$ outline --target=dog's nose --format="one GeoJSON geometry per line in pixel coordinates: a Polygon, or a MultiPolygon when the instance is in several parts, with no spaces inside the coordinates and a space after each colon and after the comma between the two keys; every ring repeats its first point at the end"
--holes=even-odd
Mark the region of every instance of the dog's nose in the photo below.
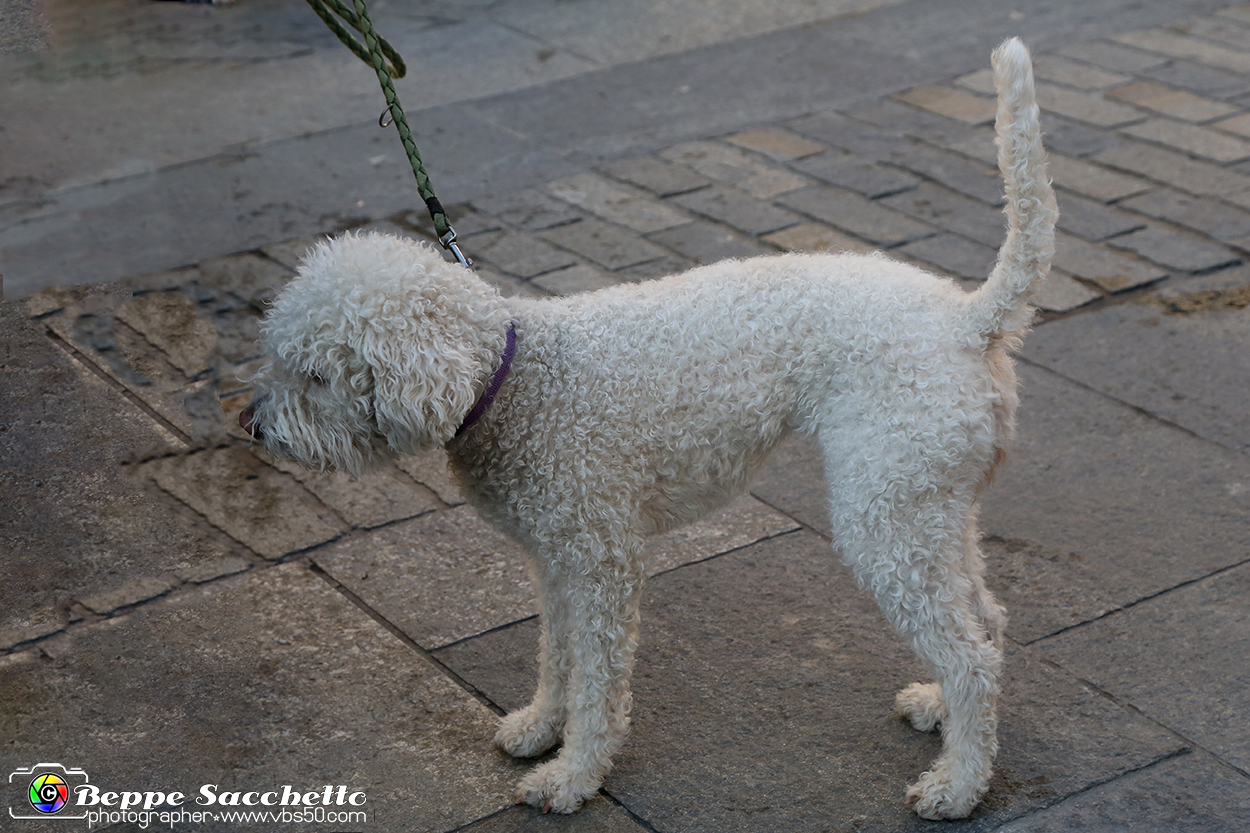
{"type": "Polygon", "coordinates": [[[255,420],[254,416],[256,401],[252,400],[239,414],[239,424],[242,430],[257,440],[263,440],[263,433],[261,427],[255,420]]]}

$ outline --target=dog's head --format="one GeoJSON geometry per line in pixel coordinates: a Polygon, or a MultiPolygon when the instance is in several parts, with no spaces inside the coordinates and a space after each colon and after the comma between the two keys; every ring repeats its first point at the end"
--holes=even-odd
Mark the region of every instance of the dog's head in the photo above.
{"type": "Polygon", "coordinates": [[[308,254],[297,275],[279,296],[261,326],[266,362],[255,378],[257,393],[239,418],[241,427],[277,456],[289,458],[307,467],[361,473],[370,463],[398,454],[410,454],[446,443],[475,403],[504,347],[508,317],[497,292],[460,265],[446,262],[432,247],[385,234],[347,235],[322,243],[308,254]]]}

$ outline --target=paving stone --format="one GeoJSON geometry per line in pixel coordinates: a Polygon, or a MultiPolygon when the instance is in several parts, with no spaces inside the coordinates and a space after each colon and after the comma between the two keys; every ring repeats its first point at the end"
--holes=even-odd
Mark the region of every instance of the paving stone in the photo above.
{"type": "Polygon", "coordinates": [[[1059,228],[1095,242],[1144,227],[1144,221],[1140,218],[1114,207],[1107,206],[1102,203],[1071,194],[1062,194],[1057,198],[1060,212],[1057,224],[1059,228]]]}
{"type": "Polygon", "coordinates": [[[230,575],[245,571],[253,567],[252,562],[239,556],[227,556],[214,561],[191,566],[174,571],[178,578],[185,582],[199,584],[230,575]]]}
{"type": "Polygon", "coordinates": [[[1250,29],[1228,19],[1214,16],[1189,20],[1184,23],[1169,27],[1177,31],[1192,36],[1202,38],[1235,47],[1244,51],[1250,48],[1250,29]]]}
{"type": "Polygon", "coordinates": [[[1131,818],[1135,833],[1172,833],[1177,830],[1207,833],[1238,833],[1250,809],[1246,796],[1246,778],[1207,756],[1190,754],[1163,761],[1072,797],[1063,802],[1008,823],[997,830],[1001,833],[1100,833],[1120,827],[1131,818]]]}
{"type": "Polygon", "coordinates": [[[756,199],[732,187],[719,185],[671,198],[672,202],[690,211],[730,226],[749,235],[758,235],[778,230],[798,223],[800,218],[792,213],[765,202],[756,199]]]}
{"type": "MultiPolygon", "coordinates": [[[[7,754],[22,764],[53,760],[84,769],[92,782],[107,790],[179,791],[194,797],[202,784],[249,785],[248,789],[321,790],[327,783],[366,793],[367,823],[380,829],[448,830],[509,806],[511,788],[523,768],[499,755],[490,744],[495,715],[304,566],[291,564],[226,579],[185,592],[99,625],[75,629],[41,657],[32,652],[6,657],[0,675],[10,714],[22,716],[6,729],[7,754]]],[[[211,823],[200,829],[227,830],[211,823]]]]}
{"type": "Polygon", "coordinates": [[[1234,114],[1238,109],[1225,103],[1195,95],[1150,81],[1139,80],[1106,92],[1107,97],[1128,103],[1187,121],[1200,122],[1234,114]]]}
{"type": "Polygon", "coordinates": [[[1250,6],[1242,5],[1219,10],[1215,12],[1216,15],[1224,17],[1244,23],[1250,23],[1250,6]]]}
{"type": "Polygon", "coordinates": [[[949,273],[973,280],[985,280],[993,269],[997,259],[997,250],[949,233],[944,233],[909,243],[897,250],[935,265],[949,273]]]}
{"type": "Polygon", "coordinates": [[[637,265],[619,270],[615,273],[624,281],[630,281],[634,282],[654,279],[681,273],[696,265],[695,261],[673,254],[637,265]]]}
{"type": "Polygon", "coordinates": [[[1250,565],[1243,565],[1161,595],[1082,627],[1037,643],[1041,651],[1048,658],[1243,771],[1250,766],[1250,730],[1240,718],[1250,706],[1250,687],[1246,686],[1250,659],[1250,565]]]}
{"type": "Polygon", "coordinates": [[[671,161],[688,166],[700,174],[720,183],[733,186],[759,199],[768,199],[806,185],[809,181],[788,170],[759,162],[737,148],[709,141],[698,141],[681,144],[661,151],[660,155],[671,161]]]}
{"type": "Polygon", "coordinates": [[[1223,308],[1234,308],[1242,295],[1250,292],[1250,267],[1244,265],[1198,276],[1184,276],[1170,280],[1153,289],[1151,295],[1162,302],[1173,311],[1183,312],[1211,311],[1223,308]]]}
{"type": "Polygon", "coordinates": [[[1169,268],[1192,272],[1200,272],[1235,264],[1241,259],[1237,254],[1226,248],[1178,230],[1160,225],[1150,224],[1146,228],[1113,239],[1107,242],[1116,248],[1132,251],[1156,263],[1169,268]]]}
{"type": "Polygon", "coordinates": [[[725,137],[725,141],[764,154],[777,161],[792,161],[824,151],[824,147],[787,131],[769,127],[745,131],[725,137]]]}
{"type": "Polygon", "coordinates": [[[445,451],[438,450],[416,455],[402,455],[397,457],[395,462],[398,468],[406,473],[416,481],[430,489],[445,503],[452,506],[464,503],[459,487],[454,481],[449,466],[445,451]]]}
{"type": "Polygon", "coordinates": [[[1159,55],[1123,46],[1097,41],[1066,46],[1058,50],[1059,54],[1085,61],[1114,71],[1133,74],[1166,64],[1168,59],[1159,55]]]}
{"type": "Polygon", "coordinates": [[[896,162],[901,166],[943,184],[952,189],[993,205],[1000,205],[1002,201],[1002,182],[997,168],[941,149],[925,146],[916,146],[907,158],[896,162]]]}
{"type": "Polygon", "coordinates": [[[314,236],[295,238],[263,246],[260,251],[272,260],[285,267],[293,273],[299,266],[310,249],[322,240],[326,239],[327,235],[314,236]]]}
{"type": "Polygon", "coordinates": [[[697,220],[687,225],[653,234],[650,239],[667,247],[687,258],[700,264],[712,263],[728,258],[744,258],[773,253],[773,250],[751,238],[745,237],[730,228],[702,220],[697,220]]]}
{"type": "Polygon", "coordinates": [[[582,217],[581,213],[564,202],[555,199],[538,188],[532,188],[500,194],[491,194],[472,200],[473,207],[483,213],[496,218],[511,226],[524,231],[537,231],[577,221],[582,217]]]}
{"type": "Polygon", "coordinates": [[[1108,292],[1119,292],[1148,284],[1167,277],[1167,272],[1148,263],[1099,245],[1092,244],[1058,230],[1056,234],[1056,252],[1053,262],[1055,266],[1076,277],[1093,283],[1108,292]]]}
{"type": "MultiPolygon", "coordinates": [[[[992,67],[984,67],[961,76],[955,79],[954,83],[973,91],[986,95],[996,95],[996,88],[994,80],[994,73],[992,67]]],[[[1035,56],[1034,61],[1035,72],[1038,60],[1035,56]]]]}
{"type": "Polygon", "coordinates": [[[1233,117],[1212,123],[1210,127],[1244,136],[1250,136],[1250,113],[1244,113],[1233,117]]]}
{"type": "MultiPolygon", "coordinates": [[[[928,111],[905,105],[889,99],[878,99],[847,111],[847,115],[880,128],[887,133],[905,134],[938,145],[944,145],[964,138],[976,129],[973,125],[928,111]]],[[[845,145],[827,138],[832,143],[854,152],[860,152],[859,148],[845,145]]],[[[893,143],[894,147],[886,146],[893,153],[897,148],[897,143],[893,143]]],[[[869,158],[882,158],[862,153],[869,158]]]]}
{"type": "Polygon", "coordinates": [[[180,583],[174,576],[151,576],[139,578],[104,592],[80,597],[77,600],[94,613],[104,615],[123,607],[139,603],[160,596],[180,583]]]}
{"type": "Polygon", "coordinates": [[[1031,304],[1042,310],[1050,312],[1069,312],[1102,297],[1102,295],[1077,281],[1061,270],[1052,268],[1046,280],[1035,290],[1031,304]]]}
{"type": "Polygon", "coordinates": [[[167,356],[172,364],[184,373],[189,379],[213,367],[218,335],[214,325],[200,316],[191,300],[178,293],[163,292],[144,295],[118,307],[116,316],[144,336],[167,356]]]}
{"type": "Polygon", "coordinates": [[[1055,153],[1070,157],[1082,158],[1099,152],[1119,143],[1119,138],[1115,133],[1094,128],[1055,114],[1049,114],[1044,125],[1043,142],[1052,158],[1055,153]]]}
{"type": "Polygon", "coordinates": [[[871,199],[875,199],[914,188],[918,182],[917,178],[904,172],[878,165],[849,152],[835,150],[808,157],[795,163],[793,167],[824,182],[857,191],[871,199]]]}
{"type": "Polygon", "coordinates": [[[1167,188],[1161,188],[1123,201],[1120,205],[1146,215],[1188,227],[1220,240],[1233,241],[1250,236],[1250,214],[1210,197],[1195,197],[1167,188]]]}
{"type": "Polygon", "coordinates": [[[934,234],[935,229],[849,190],[822,185],[809,187],[786,195],[778,200],[780,204],[850,232],[879,246],[891,247],[934,234]]]}
{"type": "MultiPolygon", "coordinates": [[[[1250,391],[1241,382],[1250,370],[1250,309],[1225,309],[1210,303],[1208,311],[1169,315],[1166,308],[1149,302],[1112,307],[1083,315],[1079,323],[1053,322],[1039,328],[1027,339],[1024,355],[1097,390],[1192,431],[1207,440],[1240,450],[1250,449],[1250,391]]],[[[1244,270],[1234,270],[1248,284],[1244,270]]],[[[1248,482],[1231,476],[1228,482],[1248,482]]],[[[1191,284],[1180,282],[1178,292],[1191,284]]]]}
{"type": "Polygon", "coordinates": [[[1018,364],[1022,397],[1016,443],[983,499],[981,526],[986,535],[988,583],[1009,611],[1008,634],[1026,643],[1093,619],[1244,560],[1250,536],[1250,491],[1236,488],[1250,482],[1250,460],[1125,404],[1120,389],[1133,387],[1133,372],[1161,359],[1173,367],[1193,368],[1178,356],[1175,364],[1152,344],[1141,350],[1139,338],[1154,338],[1145,327],[1121,328],[1106,313],[1138,305],[1119,305],[1059,319],[1036,327],[1024,343],[1025,362],[1018,364]],[[1088,364],[1115,385],[1100,385],[1083,366],[1088,364]],[[1114,353],[1129,359],[1112,368],[1100,356],[1114,353]]]}
{"type": "Polygon", "coordinates": [[[1112,39],[1120,43],[1178,58],[1191,58],[1203,63],[1241,73],[1250,73],[1250,54],[1165,30],[1156,29],[1113,35],[1112,39]]]}
{"type": "Polygon", "coordinates": [[[616,162],[601,168],[603,172],[617,179],[626,181],[652,192],[661,197],[683,193],[707,186],[712,181],[682,165],[678,165],[652,156],[642,156],[616,162]]]}
{"type": "Polygon", "coordinates": [[[200,281],[233,293],[259,311],[264,312],[271,306],[277,295],[293,275],[294,266],[289,268],[273,259],[249,253],[204,260],[198,266],[200,281]]]}
{"type": "Polygon", "coordinates": [[[1051,54],[1040,56],[1034,59],[1034,73],[1037,78],[1086,90],[1097,90],[1122,84],[1130,80],[1128,76],[1105,70],[1092,64],[1051,54]]]}
{"type": "MultiPolygon", "coordinates": [[[[365,536],[351,537],[319,550],[312,557],[318,565],[420,645],[429,648],[446,645],[534,615],[537,610],[524,549],[480,519],[472,508],[466,505],[385,527],[365,536]]],[[[745,496],[727,508],[699,522],[651,540],[647,553],[648,573],[654,575],[796,529],[796,522],[745,496]]]]}
{"type": "Polygon", "coordinates": [[[867,254],[878,249],[867,242],[852,237],[822,224],[812,223],[803,223],[783,230],[762,236],[761,239],[784,250],[799,252],[846,251],[867,254]]]}
{"type": "Polygon", "coordinates": [[[1198,63],[1185,60],[1174,60],[1163,66],[1146,71],[1143,76],[1175,88],[1185,89],[1203,96],[1226,99],[1232,96],[1243,95],[1250,90],[1250,80],[1243,74],[1209,67],[1198,63]]]}
{"type": "Polygon", "coordinates": [[[621,279],[617,273],[610,273],[586,264],[580,264],[567,268],[535,277],[533,283],[553,295],[562,296],[592,291],[620,284],[621,279]]]}
{"type": "Polygon", "coordinates": [[[476,252],[474,248],[474,238],[470,238],[462,242],[462,251],[473,260],[473,269],[479,278],[499,291],[502,297],[508,298],[515,297],[531,298],[536,297],[546,297],[547,293],[538,287],[519,278],[505,274],[482,261],[476,259],[476,252]]]}
{"type": "Polygon", "coordinates": [[[1173,186],[1192,194],[1224,196],[1250,190],[1250,177],[1212,164],[1190,159],[1173,151],[1136,142],[1111,148],[1092,157],[1096,162],[1135,173],[1173,186]]]}
{"type": "Polygon", "coordinates": [[[524,279],[575,264],[577,259],[533,235],[514,232],[502,232],[476,236],[473,238],[474,250],[478,256],[492,263],[503,271],[524,279]]]}
{"type": "Polygon", "coordinates": [[[1100,127],[1116,127],[1145,118],[1145,114],[1130,107],[1113,102],[1092,94],[1073,91],[1066,88],[1038,81],[1036,85],[1038,103],[1043,110],[1058,113],[1073,119],[1100,127]]]}
{"type": "MultiPolygon", "coordinates": [[[[657,830],[701,831],[820,830],[836,819],[856,831],[921,831],[931,824],[912,815],[900,799],[904,789],[940,750],[938,735],[917,733],[891,714],[895,690],[924,676],[920,667],[821,537],[798,532],[654,578],[643,598],[643,627],[634,683],[634,709],[630,738],[618,755],[604,789],[657,830]]],[[[999,714],[1000,752],[989,795],[965,829],[990,830],[1006,821],[1176,752],[1182,745],[1163,731],[1015,649],[1008,654],[999,714]]],[[[527,622],[437,652],[438,659],[506,709],[523,705],[533,689],[537,623],[527,622]]]]}
{"type": "Polygon", "coordinates": [[[515,806],[459,829],[456,833],[649,833],[648,828],[644,827],[625,810],[609,801],[591,800],[573,815],[543,814],[537,809],[522,805],[515,806]]]}
{"type": "Polygon", "coordinates": [[[1162,144],[1219,162],[1236,162],[1250,157],[1250,142],[1212,130],[1164,119],[1152,119],[1142,123],[1123,128],[1123,132],[1133,136],[1162,144]]]}
{"type": "MultiPolygon", "coordinates": [[[[800,118],[786,124],[794,130],[870,160],[885,160],[890,158],[893,150],[902,147],[910,147],[914,142],[904,137],[901,131],[883,129],[874,124],[833,112],[826,112],[800,118]]],[[[940,123],[956,127],[952,140],[962,139],[968,135],[964,126],[942,118],[940,123]]],[[[895,107],[906,110],[912,115],[918,112],[909,108],[903,108],[895,103],[895,107]]]]}
{"type": "Polygon", "coordinates": [[[246,450],[228,447],[187,455],[162,458],[143,464],[142,471],[162,488],[201,514],[211,523],[262,556],[272,559],[334,539],[345,529],[342,522],[313,502],[304,488],[291,478],[263,464],[246,450]]]}
{"type": "Polygon", "coordinates": [[[592,173],[584,173],[549,183],[545,186],[552,195],[578,206],[605,220],[645,233],[672,227],[689,221],[689,217],[642,192],[617,184],[592,173]]]}
{"type": "Polygon", "coordinates": [[[358,479],[341,472],[315,472],[307,470],[288,460],[273,459],[259,446],[253,446],[252,450],[259,458],[295,479],[311,492],[323,503],[339,514],[352,528],[371,528],[422,514],[440,508],[443,504],[433,494],[394,467],[382,467],[358,479]]]}
{"type": "Polygon", "coordinates": [[[664,251],[641,237],[596,220],[583,220],[577,223],[556,227],[540,233],[543,238],[563,248],[576,253],[610,270],[636,265],[666,255],[664,251]]]}
{"type": "Polygon", "coordinates": [[[1006,234],[1006,218],[1002,211],[960,194],[930,183],[922,183],[914,190],[885,198],[881,203],[911,216],[995,248],[1001,246],[1006,234]]]}
{"type": "Polygon", "coordinates": [[[996,103],[949,87],[937,85],[925,85],[894,95],[895,99],[949,118],[972,124],[984,124],[993,122],[996,114],[996,103]]]}

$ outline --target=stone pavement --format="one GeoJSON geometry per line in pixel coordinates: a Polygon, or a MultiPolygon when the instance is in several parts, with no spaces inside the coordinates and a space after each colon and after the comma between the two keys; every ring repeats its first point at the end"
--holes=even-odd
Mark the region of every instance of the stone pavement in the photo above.
{"type": "MultiPolygon", "coordinates": [[[[364,480],[305,472],[268,458],[240,435],[233,418],[248,398],[260,315],[318,232],[362,225],[420,238],[428,226],[389,178],[359,207],[354,183],[310,186],[305,210],[278,212],[244,234],[211,220],[149,253],[135,250],[161,226],[156,206],[189,217],[217,198],[207,169],[247,164],[208,153],[233,127],[203,119],[204,145],[127,179],[116,157],[57,162],[56,138],[20,140],[32,172],[0,202],[0,247],[10,299],[0,303],[0,558],[0,738],[6,772],[48,760],[84,768],[104,790],[315,789],[338,783],[367,793],[368,824],[334,830],[890,831],[932,828],[902,807],[902,792],[941,745],[890,715],[894,690],[922,676],[918,665],[829,550],[819,462],[799,441],[782,447],[747,495],[711,519],[654,541],[631,736],[600,797],[569,819],[508,805],[511,786],[526,768],[489,747],[494,716],[524,703],[533,683],[537,628],[522,555],[463,505],[440,457],[411,458],[364,480]],[[119,237],[129,216],[138,243],[119,237]]],[[[481,39],[487,24],[559,41],[564,68],[516,87],[505,59],[476,81],[478,102],[449,101],[425,115],[453,127],[463,106],[484,114],[564,104],[602,134],[552,134],[556,150],[495,164],[492,186],[439,187],[477,270],[507,293],[562,294],[653,277],[706,261],[786,250],[881,248],[971,286],[988,272],[1003,231],[990,128],[988,45],[1017,29],[1034,44],[1044,125],[1062,214],[1058,256],[1022,357],[1021,437],[983,512],[991,585],[1011,612],[997,773],[982,807],[956,829],[974,831],[1243,831],[1250,822],[1250,626],[1250,129],[1250,6],[1153,3],[1043,3],[1026,15],[973,2],[861,3],[854,19],[787,18],[777,27],[758,14],[723,30],[665,3],[672,47],[645,31],[607,40],[575,4],[477,5],[449,24],[432,3],[411,36],[452,24],[481,39]],[[681,63],[733,67],[750,107],[695,100],[679,130],[612,134],[595,87],[637,104],[635,81],[681,63]],[[849,92],[797,95],[765,55],[843,48],[880,32],[878,59],[840,78],[849,92]],[[769,105],[755,99],[750,75],[773,78],[769,105]],[[947,63],[914,62],[908,50],[952,51],[947,63]]],[[[372,97],[342,124],[303,125],[286,109],[271,120],[287,131],[239,152],[250,160],[317,159],[316,172],[355,170],[325,154],[394,154],[359,122],[372,97]]],[[[170,50],[258,48],[200,8],[195,45],[162,27],[181,4],[121,5],[142,77],[193,58],[170,50]]],[[[282,24],[292,61],[322,35],[272,4],[256,2],[253,31],[282,24]]],[[[56,81],[86,102],[102,76],[87,63],[56,81]]],[[[8,89],[21,104],[48,64],[8,89]]],[[[210,94],[228,97],[229,66],[215,68],[210,94]]],[[[485,162],[485,140],[448,158],[485,162]]],[[[648,122],[651,110],[639,105],[612,118],[648,122]]],[[[292,188],[258,173],[251,190],[292,188]]],[[[0,829],[39,828],[0,815],[0,829]]],[[[653,90],[651,107],[681,109],[653,90]]]]}

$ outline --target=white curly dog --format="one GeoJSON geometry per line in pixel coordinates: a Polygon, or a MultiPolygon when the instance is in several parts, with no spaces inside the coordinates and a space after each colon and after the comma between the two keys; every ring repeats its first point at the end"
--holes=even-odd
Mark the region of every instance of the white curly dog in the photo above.
{"type": "Polygon", "coordinates": [[[545,811],[572,812],[599,789],[627,733],[644,567],[643,538],[704,516],[739,493],[769,450],[794,431],[815,435],[824,452],[834,545],[937,682],[911,685],[897,696],[898,709],[920,730],[942,726],[943,752],[906,794],[912,808],[927,819],[968,816],[987,789],[994,755],[1004,612],[985,587],[975,519],[979,495],[1012,437],[1017,396],[1012,354],[1030,321],[1029,294],[1048,272],[1057,212],[1046,172],[1028,51],[1013,39],[994,53],[999,164],[1006,182],[1007,235],[993,273],[975,293],[880,255],[790,254],[721,262],[667,278],[561,299],[508,299],[430,247],[382,235],[348,235],[318,246],[276,302],[263,327],[267,363],[257,377],[257,393],[239,423],[271,451],[310,467],[362,472],[374,461],[445,446],[467,498],[488,521],[517,538],[531,555],[541,604],[540,680],[531,705],[504,717],[494,741],[512,756],[536,756],[562,744],[559,754],[522,778],[515,797],[545,811]]]}

